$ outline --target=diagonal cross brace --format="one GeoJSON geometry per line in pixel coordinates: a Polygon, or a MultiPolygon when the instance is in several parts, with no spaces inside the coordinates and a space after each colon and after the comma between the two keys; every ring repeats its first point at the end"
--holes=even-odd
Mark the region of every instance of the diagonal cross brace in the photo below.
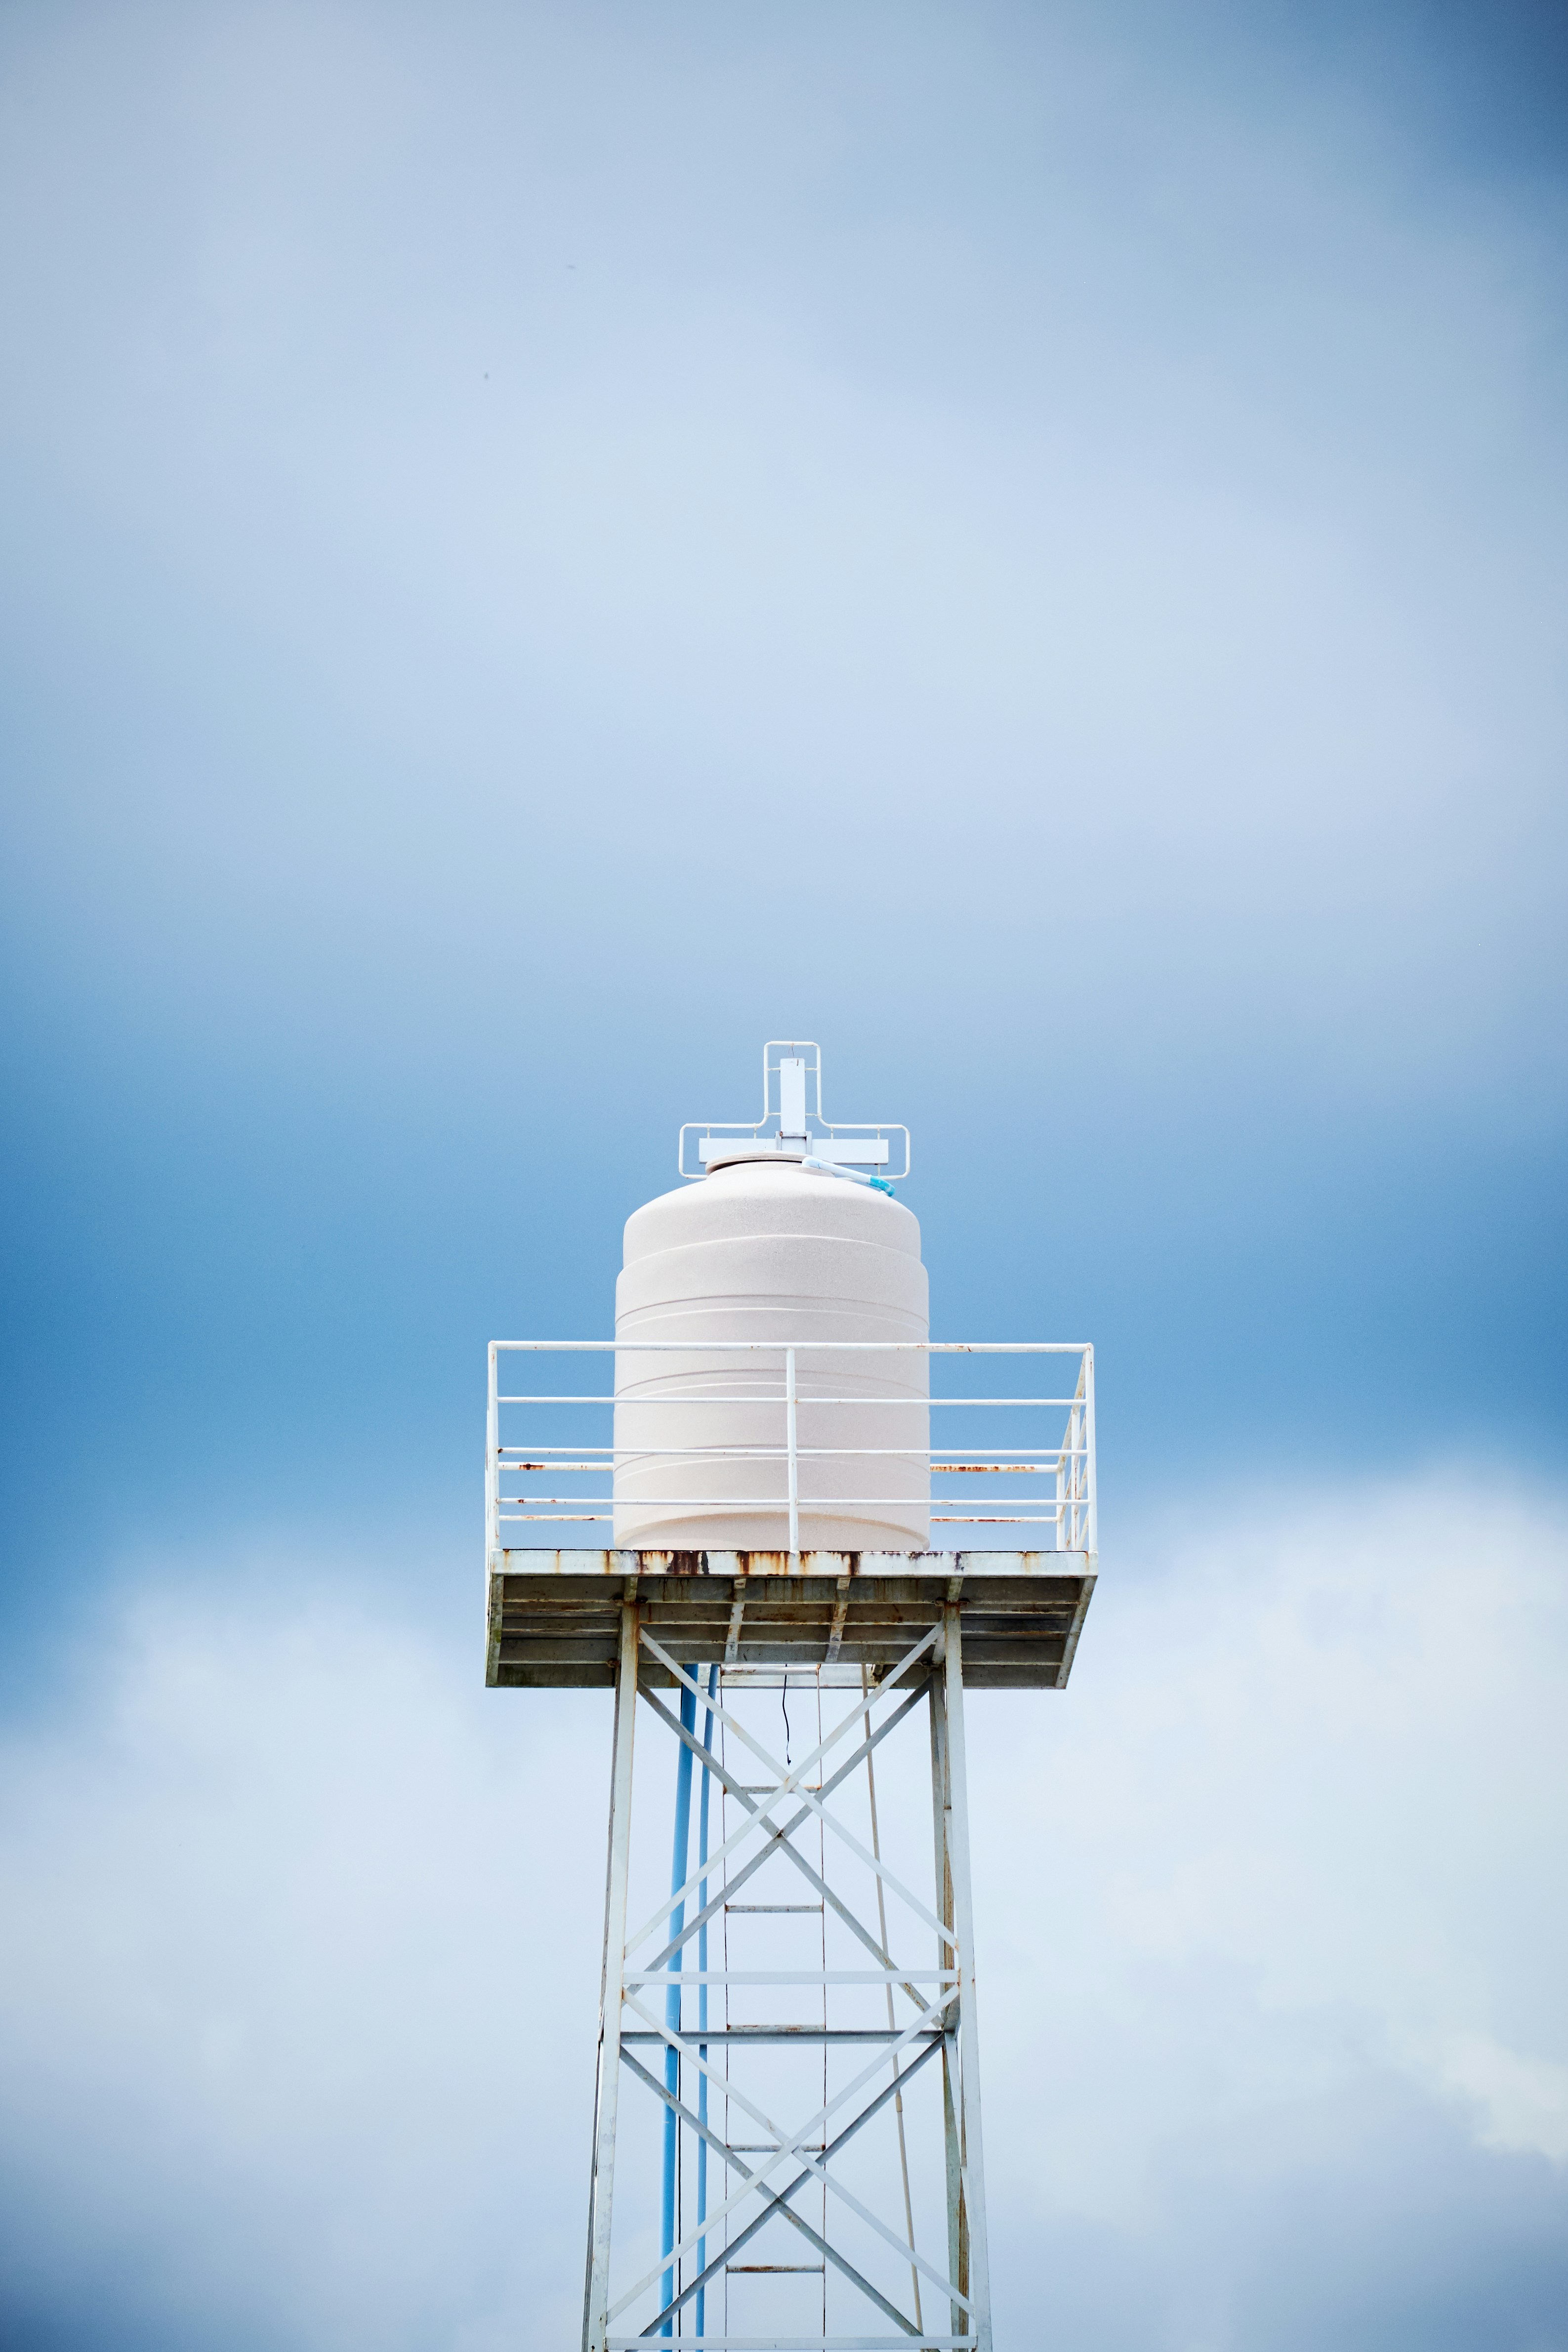
{"type": "MultiPolygon", "coordinates": [[[[894,2305],[786,2201],[813,2179],[809,2171],[805,2171],[770,2200],[763,2210],[721,2250],[721,2253],[667,2305],[642,2332],[648,2336],[721,2271],[726,2261],[752,2239],[775,2214],[792,2224],[851,2281],[873,2304],[913,2336],[918,2331],[894,2305]]],[[[752,2172],[716,2134],[624,2048],[622,2062],[679,2116],[705,2140],[726,2165],[749,2179],[752,2172]]],[[[823,2150],[824,2162],[839,2153],[847,2143],[936,2053],[942,2044],[933,2041],[915,2059],[900,2077],[871,2102],[823,2150]]]]}
{"type": "MultiPolygon", "coordinates": [[[[957,1935],[905,1886],[889,1868],[822,1804],[816,1793],[800,1785],[801,1775],[854,1726],[858,1717],[852,1712],[797,1768],[781,1768],[776,1759],[689,1676],[645,1628],[639,1637],[668,1671],[739,1738],[775,1777],[777,1785],[754,1813],[738,1828],[704,1866],[668,1899],[626,1947],[627,1956],[670,1914],[684,1896],[700,1888],[702,1879],[741,1843],[762,1820],[773,1830],[767,1810],[783,1797],[795,1795],[856,1854],[857,1858],[902,1900],[916,1916],[956,1949],[957,1935]]],[[[894,1669],[894,1678],[935,1642],[941,1628],[936,1628],[894,1669]]],[[[893,1677],[881,1686],[885,1694],[893,1677]]]]}
{"type": "MultiPolygon", "coordinates": [[[[796,1768],[784,1770],[708,1693],[701,1691],[679,1664],[644,1629],[639,1635],[681,1688],[689,1689],[760,1759],[773,1776],[778,1787],[766,1803],[776,1802],[781,1796],[798,1795],[810,1806],[816,1801],[800,1784],[805,1774],[855,1727],[856,1716],[850,1713],[796,1768]]],[[[706,1865],[677,1890],[628,1941],[626,1948],[629,1953],[699,1889],[701,1880],[747,1835],[751,1823],[744,1823],[708,1859],[706,1865]]],[[[942,1628],[939,1623],[929,1632],[886,1676],[862,1714],[868,1714],[889,1695],[900,1678],[929,1648],[939,1657],[942,1628]]],[[[943,1934],[948,1933],[933,1916],[927,1921],[943,1934]]]]}
{"type": "Polygon", "coordinates": [[[853,2192],[813,2158],[805,2143],[834,2110],[849,2099],[950,2005],[954,1994],[948,1992],[909,2025],[897,2042],[791,2134],[787,2133],[649,2011],[628,1994],[625,2003],[685,2059],[721,2088],[726,2097],[772,2134],[778,2146],[739,2190],[706,2217],[679,2245],[667,2252],[658,2265],[626,2293],[606,2316],[614,2318],[659,2277],[660,2273],[682,2259],[754,2189],[761,2190],[778,2164],[792,2157],[806,2167],[815,2179],[842,2200],[906,2262],[912,2263],[952,2302],[969,2308],[970,2296],[889,2230],[853,2192]]]}
{"type": "MultiPolygon", "coordinates": [[[[774,1800],[770,1796],[759,1804],[754,1792],[737,1781],[710,1748],[704,1745],[694,1731],[689,1731],[651,1690],[639,1684],[639,1696],[748,1812],[763,1817],[757,1826],[772,1825],[767,1808],[774,1800]]],[[[935,1669],[908,1694],[893,1713],[856,1750],[823,1785],[820,1794],[831,1795],[928,1694],[938,1676],[935,1669]]],[[[661,1966],[696,1932],[699,1925],[711,1919],[719,1906],[717,1900],[701,1912],[691,1915],[679,1937],[670,1943],[652,1966],[661,1966]]],[[[749,1880],[768,1858],[765,1851],[744,1864],[727,1883],[731,1892],[749,1880]]],[[[811,1818],[805,1805],[782,1829],[773,1829],[773,1837],[787,1841],[811,1818]]],[[[710,1872],[716,1857],[709,1855],[710,1872]]]]}
{"type": "MultiPolygon", "coordinates": [[[[680,1934],[649,1964],[649,1970],[664,1969],[689,1940],[722,1909],[724,1903],[777,1851],[782,1851],[868,1950],[889,1968],[894,1965],[888,1951],[791,1843],[795,1832],[810,1818],[805,1807],[782,1829],[775,1829],[769,1843],[721,1887],[721,1892],[684,1927],[680,1934]]],[[[644,1688],[640,1695],[659,1717],[752,1815],[764,1810],[708,1748],[654,1694],[644,1688]]],[[[823,1794],[830,1793],[863,1762],[874,1747],[902,1720],[931,1687],[929,1677],[917,1686],[896,1710],[824,1786],[823,1794]]],[[[921,1999],[910,1984],[900,1987],[920,2006],[921,1999]]]]}

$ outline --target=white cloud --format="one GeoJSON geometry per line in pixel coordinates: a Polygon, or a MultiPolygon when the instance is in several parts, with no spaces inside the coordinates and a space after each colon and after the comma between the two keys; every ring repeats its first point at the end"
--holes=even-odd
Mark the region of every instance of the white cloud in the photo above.
{"type": "MultiPolygon", "coordinates": [[[[1561,1504],[1529,1500],[1489,1475],[1484,1515],[1473,1483],[1442,1475],[1397,1487],[1346,1487],[1331,1502],[1275,1497],[1228,1507],[1204,1533],[1139,1547],[1159,1573],[1129,1576],[1126,1559],[1101,1581],[1066,1702],[987,1724],[976,1790],[989,1956],[986,2046],[1008,2050],[990,2100],[1002,2144],[1033,2145],[1032,2181],[1013,2190],[1018,2231],[1063,2215],[1158,2243],[1193,2180],[1235,2161],[1250,2183],[1299,2164],[1376,2207],[1389,2190],[1363,2173],[1361,2102],[1373,2092],[1408,2112],[1407,2179],[1428,2162],[1441,2178],[1465,2163],[1464,2144],[1563,2160],[1568,1906],[1560,1875],[1542,1865],[1568,1832],[1568,1527],[1561,1504]]],[[[1195,2254],[1189,2215],[1178,2270],[1235,2270],[1217,2218],[1211,2246],[1195,2254]]]]}
{"type": "MultiPolygon", "coordinates": [[[[976,1701],[971,1719],[989,2137],[1000,2302],[1026,2343],[1044,2247],[1085,2347],[1293,2345],[1285,2314],[1336,2282],[1340,2341],[1395,2296],[1368,2342],[1399,2343],[1422,2271],[1401,2234],[1444,2232],[1455,2311],[1507,2242],[1522,2315],[1490,2341],[1545,2345],[1531,2281],[1560,2263],[1568,1919],[1557,1875],[1568,1804],[1563,1505],[1490,1485],[1484,1527],[1460,1485],[1445,1477],[1315,1503],[1266,1497],[1219,1513],[1205,1536],[1150,1540],[1107,1569],[1068,1696],[976,1701]]],[[[0,1901],[9,1924],[0,2010],[0,2165],[26,2186],[12,2295],[68,2323],[110,2273],[125,2343],[142,2310],[161,2342],[463,2347],[571,2341],[575,2324],[600,1913],[607,1706],[599,1694],[524,1697],[479,1690],[477,1643],[448,1647],[346,1601],[282,1599],[252,1567],[216,1601],[184,1593],[142,1603],[53,1718],[6,1741],[0,1901]]]]}
{"type": "Polygon", "coordinates": [[[279,1603],[252,1570],[216,1606],[189,1593],[145,1602],[114,1634],[111,1661],[51,1728],[8,1742],[4,1841],[7,1934],[3,2000],[7,2168],[26,2177],[32,2222],[12,2270],[46,2305],[71,2305],[78,2273],[123,2264],[181,2339],[204,2340],[217,2315],[245,2341],[491,2344],[511,2336],[526,2310],[546,2341],[571,2328],[574,2265],[544,2255],[578,2221],[597,1979],[591,1877],[575,1838],[603,1800],[600,1745],[571,1701],[520,1711],[475,1689],[471,1654],[446,1658],[413,1632],[340,1603],[279,1603]]]}
{"type": "Polygon", "coordinates": [[[1488,2147],[1544,2154],[1559,2163],[1568,2163],[1568,2066],[1536,2057],[1523,2057],[1480,2032],[1456,2035],[1444,2053],[1442,2074],[1457,2092],[1476,2103],[1482,2114],[1481,2137],[1488,2147]]]}

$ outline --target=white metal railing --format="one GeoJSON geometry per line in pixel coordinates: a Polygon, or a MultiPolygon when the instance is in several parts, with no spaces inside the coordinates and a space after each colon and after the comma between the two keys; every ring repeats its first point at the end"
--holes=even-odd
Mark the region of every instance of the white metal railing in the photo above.
{"type": "Polygon", "coordinates": [[[616,1470],[684,1458],[759,1464],[758,1486],[771,1491],[734,1496],[706,1492],[622,1496],[622,1508],[778,1513],[787,1526],[789,1551],[799,1551],[800,1510],[909,1509],[910,1496],[802,1496],[800,1465],[817,1459],[881,1459],[921,1465],[933,1477],[984,1475],[1008,1481],[1050,1480],[1049,1490],[999,1494],[989,1510],[970,1509],[971,1496],[931,1496],[932,1526],[1014,1527],[1041,1531],[1032,1549],[1097,1551],[1093,1350],[1087,1342],[948,1343],[896,1341],[626,1341],[495,1340],[489,1349],[486,1490],[487,1555],[492,1559],[507,1548],[502,1529],[614,1522],[616,1470]],[[1055,1395],[876,1394],[797,1396],[796,1360],[804,1352],[819,1373],[822,1357],[1037,1357],[1067,1360],[1071,1391],[1055,1395]],[[507,1392],[500,1387],[502,1358],[553,1355],[726,1357],[777,1360],[777,1389],[712,1394],[698,1391],[507,1392]],[[646,1404],[731,1407],[771,1404],[781,1409],[777,1443],[693,1445],[558,1443],[502,1435],[521,1409],[633,1409],[646,1404]],[[801,1403],[971,1411],[999,1415],[1047,1414],[1047,1444],[977,1451],[941,1446],[802,1445],[797,1432],[801,1403]],[[603,1490],[588,1494],[526,1491],[523,1482],[590,1480],[603,1490]]]}

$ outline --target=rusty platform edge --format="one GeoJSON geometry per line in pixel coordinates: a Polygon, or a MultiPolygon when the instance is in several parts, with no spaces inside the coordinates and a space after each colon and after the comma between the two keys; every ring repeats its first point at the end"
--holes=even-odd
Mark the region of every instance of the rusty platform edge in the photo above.
{"type": "Polygon", "coordinates": [[[667,1599],[670,1583],[764,1580],[868,1581],[894,1577],[942,1586],[941,1599],[963,1602],[965,1582],[994,1579],[1077,1580],[1079,1591],[1059,1660],[1048,1661],[1026,1639],[1016,1662],[997,1659],[991,1637],[963,1681],[973,1687],[1066,1689],[1097,1577],[1098,1555],[1088,1551],[871,1553],[805,1552],[794,1559],[788,1553],[508,1549],[492,1557],[487,1570],[487,1687],[598,1686],[614,1681],[610,1664],[541,1660],[531,1667],[502,1656],[504,1612],[509,1580],[515,1599],[517,1579],[538,1578],[542,1589],[564,1577],[619,1579],[623,1596],[634,1592],[643,1578],[658,1580],[667,1599]]]}
{"type": "Polygon", "coordinates": [[[847,1576],[929,1576],[934,1579],[972,1574],[1027,1577],[1068,1575],[1095,1577],[1098,1555],[1086,1550],[929,1550],[917,1552],[769,1551],[622,1549],[552,1549],[541,1547],[505,1549],[490,1557],[489,1575],[673,1576],[841,1578],[847,1576]]]}

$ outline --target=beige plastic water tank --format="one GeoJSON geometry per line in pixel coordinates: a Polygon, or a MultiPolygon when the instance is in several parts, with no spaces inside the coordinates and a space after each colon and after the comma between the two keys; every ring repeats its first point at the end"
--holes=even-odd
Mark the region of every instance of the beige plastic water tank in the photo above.
{"type": "MultiPolygon", "coordinates": [[[[729,1162],[638,1209],[627,1221],[616,1304],[616,1338],[690,1342],[744,1339],[795,1342],[800,1549],[921,1550],[929,1544],[929,1359],[923,1352],[858,1354],[812,1348],[813,1340],[924,1341],[929,1334],[928,1286],[916,1217],[886,1193],[774,1158],[729,1162]]],[[[617,1355],[614,1542],[643,1549],[785,1549],[788,1540],[784,1354],[617,1355]],[[707,1450],[721,1445],[773,1449],[770,1459],[723,1458],[707,1450]]]]}

